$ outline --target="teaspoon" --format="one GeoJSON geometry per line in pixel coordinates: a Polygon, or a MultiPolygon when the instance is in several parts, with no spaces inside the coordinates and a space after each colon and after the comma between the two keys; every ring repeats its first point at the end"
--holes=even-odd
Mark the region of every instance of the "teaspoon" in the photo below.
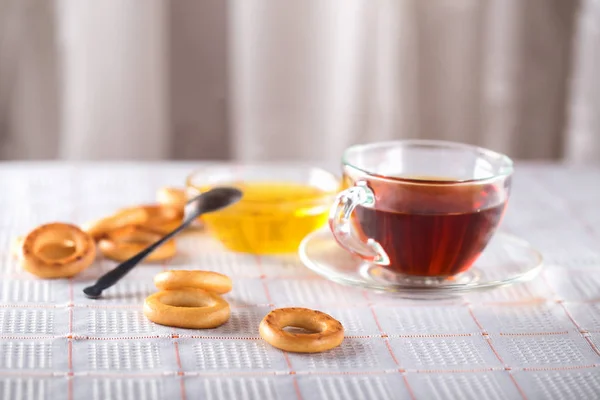
{"type": "Polygon", "coordinates": [[[139,253],[120,264],[112,270],[100,277],[94,285],[87,287],[83,290],[84,294],[89,298],[95,299],[101,297],[102,291],[114,285],[153,251],[161,245],[181,232],[201,215],[206,213],[213,212],[231,205],[239,201],[242,197],[242,192],[236,188],[230,187],[217,187],[199,195],[187,203],[192,210],[181,225],[139,253]]]}

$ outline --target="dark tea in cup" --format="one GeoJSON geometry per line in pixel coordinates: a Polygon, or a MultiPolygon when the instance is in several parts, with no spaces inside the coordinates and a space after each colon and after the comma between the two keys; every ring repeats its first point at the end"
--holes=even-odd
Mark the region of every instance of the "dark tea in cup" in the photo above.
{"type": "Polygon", "coordinates": [[[512,162],[504,155],[469,145],[435,141],[402,141],[355,146],[348,149],[344,157],[344,184],[347,189],[339,195],[330,215],[330,226],[338,242],[349,251],[394,273],[417,277],[451,277],[469,269],[483,251],[499,225],[509,196],[512,162]]]}
{"type": "Polygon", "coordinates": [[[493,187],[450,186],[447,180],[441,181],[417,181],[411,186],[400,185],[395,191],[392,182],[387,190],[382,190],[380,205],[369,207],[357,206],[351,219],[359,237],[372,239],[379,243],[386,252],[389,259],[389,269],[396,272],[420,276],[451,276],[464,271],[470,267],[484,249],[499,223],[505,207],[505,202],[496,203],[497,199],[493,187]],[[492,200],[490,205],[479,206],[482,201],[492,200]]]}

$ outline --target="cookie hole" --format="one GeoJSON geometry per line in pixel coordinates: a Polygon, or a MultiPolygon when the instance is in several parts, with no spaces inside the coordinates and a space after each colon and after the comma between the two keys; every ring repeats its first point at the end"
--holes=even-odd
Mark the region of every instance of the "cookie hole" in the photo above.
{"type": "Polygon", "coordinates": [[[292,326],[288,326],[283,328],[284,331],[295,334],[308,334],[317,333],[320,331],[308,329],[301,327],[292,326]]]}
{"type": "Polygon", "coordinates": [[[68,240],[61,242],[51,242],[43,244],[38,250],[38,253],[47,259],[53,260],[57,260],[66,258],[72,255],[76,251],[76,247],[73,241],[68,240]]]}

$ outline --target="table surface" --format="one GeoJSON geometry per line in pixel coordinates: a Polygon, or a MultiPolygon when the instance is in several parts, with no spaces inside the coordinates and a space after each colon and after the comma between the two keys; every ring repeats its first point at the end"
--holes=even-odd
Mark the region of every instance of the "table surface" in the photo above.
{"type": "Polygon", "coordinates": [[[111,213],[118,207],[154,201],[156,190],[165,185],[180,185],[195,163],[122,163],[118,164],[0,163],[0,274],[0,399],[67,399],[346,399],[591,399],[600,395],[600,169],[544,164],[517,164],[512,198],[502,228],[529,240],[546,257],[544,270],[534,281],[447,301],[412,301],[378,295],[332,283],[303,268],[296,257],[260,257],[226,252],[209,239],[187,236],[178,241],[179,253],[168,265],[142,265],[106,293],[106,299],[94,301],[84,298],[82,289],[115,264],[103,259],[72,280],[40,280],[22,271],[9,252],[10,241],[41,223],[56,221],[80,223],[111,213]],[[234,278],[234,290],[225,296],[232,306],[230,322],[215,330],[188,330],[167,328],[150,323],[141,312],[144,297],[153,292],[152,276],[165,268],[195,268],[219,271],[234,278]],[[311,356],[281,352],[259,338],[258,323],[270,309],[283,306],[303,306],[325,311],[343,322],[347,336],[340,348],[311,356]]]}

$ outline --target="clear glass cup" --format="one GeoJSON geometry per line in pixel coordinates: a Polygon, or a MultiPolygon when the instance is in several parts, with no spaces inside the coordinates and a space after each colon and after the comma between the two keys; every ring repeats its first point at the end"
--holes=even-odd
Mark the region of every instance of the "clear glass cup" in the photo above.
{"type": "Polygon", "coordinates": [[[233,186],[241,189],[244,194],[240,202],[222,210],[204,215],[200,218],[208,230],[229,250],[256,254],[271,254],[296,252],[300,243],[305,236],[327,224],[329,209],[340,188],[340,179],[325,170],[297,165],[264,164],[236,165],[227,164],[210,166],[194,172],[188,177],[186,186],[190,197],[216,186],[233,186]]]}
{"type": "Polygon", "coordinates": [[[483,251],[499,225],[509,198],[513,168],[513,161],[503,154],[471,145],[444,141],[406,140],[352,146],[345,151],[343,158],[343,190],[338,196],[330,211],[329,224],[335,238],[342,247],[366,261],[383,267],[390,272],[414,279],[447,279],[468,270],[483,251]]]}

